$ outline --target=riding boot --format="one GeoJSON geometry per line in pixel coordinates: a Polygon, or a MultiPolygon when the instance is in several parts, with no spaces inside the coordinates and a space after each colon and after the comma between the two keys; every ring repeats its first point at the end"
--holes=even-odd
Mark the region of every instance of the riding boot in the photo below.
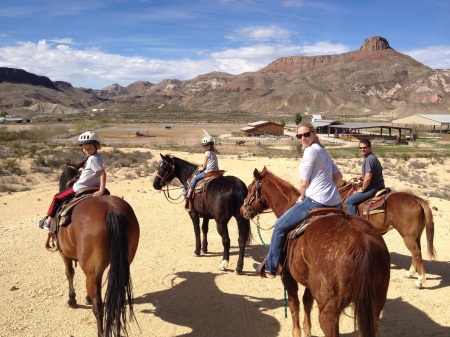
{"type": "Polygon", "coordinates": [[[187,199],[191,199],[193,190],[194,189],[190,188],[187,193],[185,197],[187,199]]]}

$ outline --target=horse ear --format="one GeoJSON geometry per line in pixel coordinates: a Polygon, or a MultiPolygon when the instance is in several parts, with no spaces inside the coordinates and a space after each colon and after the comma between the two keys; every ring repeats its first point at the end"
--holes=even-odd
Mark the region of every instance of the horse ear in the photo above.
{"type": "Polygon", "coordinates": [[[160,153],[161,158],[164,160],[164,156],[160,153]]]}
{"type": "Polygon", "coordinates": [[[258,170],[255,168],[253,173],[254,177],[254,178],[259,179],[260,175],[258,170]]]}

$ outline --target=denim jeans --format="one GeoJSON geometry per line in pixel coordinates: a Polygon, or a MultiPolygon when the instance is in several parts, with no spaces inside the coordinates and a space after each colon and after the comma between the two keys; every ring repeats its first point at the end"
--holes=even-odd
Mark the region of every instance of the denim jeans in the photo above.
{"type": "Polygon", "coordinates": [[[306,197],[302,202],[298,202],[289,209],[279,218],[275,222],[268,254],[266,257],[266,271],[276,274],[284,245],[287,233],[296,227],[301,222],[306,219],[309,211],[316,208],[329,207],[341,208],[340,204],[333,206],[328,206],[315,202],[310,198],[306,197]]]}
{"type": "Polygon", "coordinates": [[[362,192],[354,192],[351,196],[347,198],[345,202],[347,207],[347,210],[348,214],[352,214],[356,215],[360,214],[358,212],[357,206],[361,203],[371,198],[376,194],[378,190],[376,189],[372,189],[362,192]]]}
{"type": "Polygon", "coordinates": [[[194,189],[194,188],[198,181],[203,179],[207,176],[206,175],[205,171],[202,171],[202,172],[194,176],[194,177],[191,183],[190,188],[193,189],[194,189]]]}

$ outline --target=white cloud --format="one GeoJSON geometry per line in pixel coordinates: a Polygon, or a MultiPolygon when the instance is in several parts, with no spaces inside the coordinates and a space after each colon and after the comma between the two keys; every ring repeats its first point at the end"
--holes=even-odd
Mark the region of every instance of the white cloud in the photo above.
{"type": "Polygon", "coordinates": [[[74,44],[74,42],[72,38],[51,38],[53,39],[49,40],[51,42],[61,44],[70,44],[68,45],[74,44]]]}
{"type": "Polygon", "coordinates": [[[269,26],[255,26],[243,27],[238,29],[231,35],[226,37],[232,40],[242,40],[265,41],[271,41],[269,40],[278,41],[286,41],[290,39],[291,33],[287,30],[282,28],[275,25],[269,26]]]}
{"type": "Polygon", "coordinates": [[[302,6],[304,2],[303,0],[283,0],[282,2],[282,6],[287,7],[293,7],[298,8],[302,7],[302,6]]]}
{"type": "MultiPolygon", "coordinates": [[[[116,83],[125,86],[136,81],[142,80],[157,83],[165,79],[174,79],[185,80],[194,78],[198,75],[214,71],[220,71],[232,74],[237,74],[259,70],[280,57],[301,55],[306,56],[338,54],[348,52],[349,48],[341,44],[334,44],[328,41],[324,41],[302,46],[281,43],[275,44],[261,43],[234,48],[230,48],[214,52],[204,52],[199,60],[186,59],[174,60],[151,59],[144,57],[129,57],[113,54],[109,54],[95,48],[87,49],[78,49],[74,47],[76,43],[70,39],[63,39],[67,44],[59,44],[42,40],[37,43],[31,42],[21,42],[14,46],[8,46],[0,47],[0,66],[22,69],[37,75],[46,76],[52,80],[66,81],[77,87],[82,87],[98,89],[116,83]]],[[[418,50],[412,50],[405,53],[433,68],[450,68],[450,46],[437,46],[418,50]]]]}
{"type": "Polygon", "coordinates": [[[450,69],[450,46],[442,45],[440,46],[431,46],[426,48],[420,49],[414,49],[409,51],[405,51],[401,53],[403,53],[410,56],[416,60],[434,69],[450,69]]]}

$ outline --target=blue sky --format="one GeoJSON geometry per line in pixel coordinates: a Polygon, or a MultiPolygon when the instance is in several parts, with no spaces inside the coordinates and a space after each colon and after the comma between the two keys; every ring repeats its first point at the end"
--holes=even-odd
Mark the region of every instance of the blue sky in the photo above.
{"type": "Polygon", "coordinates": [[[66,81],[77,87],[98,89],[116,83],[125,86],[139,80],[157,83],[165,79],[191,79],[200,74],[219,71],[235,74],[258,70],[280,57],[299,55],[307,56],[335,54],[357,50],[368,37],[381,36],[387,39],[391,47],[435,69],[450,69],[450,0],[281,0],[277,1],[251,0],[108,0],[3,0],[0,12],[0,67],[18,68],[47,77],[54,81],[66,81]]]}

